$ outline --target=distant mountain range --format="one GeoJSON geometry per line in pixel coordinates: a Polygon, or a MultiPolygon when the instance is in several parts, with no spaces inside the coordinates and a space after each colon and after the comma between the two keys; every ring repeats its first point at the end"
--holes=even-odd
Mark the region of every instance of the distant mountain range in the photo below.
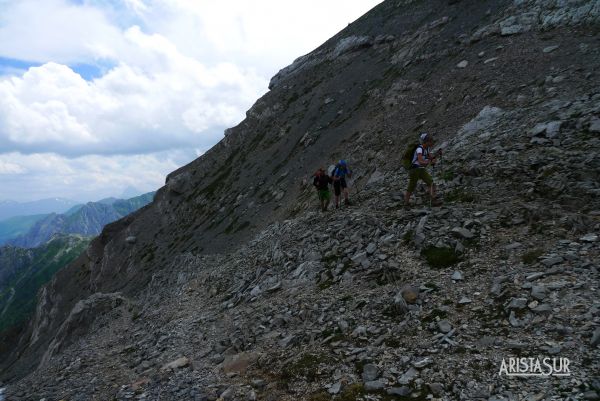
{"type": "MultiPolygon", "coordinates": [[[[154,191],[126,200],[109,198],[96,202],[89,202],[83,205],[73,205],[62,214],[52,213],[42,217],[31,224],[28,230],[15,238],[4,242],[17,247],[30,248],[38,247],[48,241],[56,234],[77,234],[85,236],[95,236],[99,234],[104,226],[127,215],[151,202],[154,196],[154,191]]],[[[0,234],[2,226],[0,223],[0,234]]]]}
{"type": "Polygon", "coordinates": [[[34,224],[48,216],[48,214],[38,214],[40,215],[20,216],[16,216],[0,221],[0,245],[1,245],[12,239],[27,233],[34,224]]]}
{"type": "Polygon", "coordinates": [[[72,207],[78,204],[78,202],[73,200],[61,198],[48,198],[50,199],[45,199],[28,202],[20,202],[9,200],[0,200],[0,221],[17,216],[25,216],[55,213],[63,213],[72,207]]]}
{"type": "Polygon", "coordinates": [[[53,276],[55,272],[75,259],[87,246],[91,238],[78,235],[55,235],[46,243],[38,248],[26,249],[9,246],[0,247],[0,331],[4,330],[21,322],[29,316],[35,306],[37,290],[53,276]]]}

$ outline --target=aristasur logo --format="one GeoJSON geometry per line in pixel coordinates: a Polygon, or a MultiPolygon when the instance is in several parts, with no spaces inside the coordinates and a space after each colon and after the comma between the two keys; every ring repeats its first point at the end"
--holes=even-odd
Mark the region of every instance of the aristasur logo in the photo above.
{"type": "Polygon", "coordinates": [[[571,376],[570,365],[570,359],[562,357],[558,358],[554,357],[553,358],[547,357],[542,358],[524,357],[520,358],[511,357],[507,358],[503,358],[500,368],[499,375],[513,377],[548,377],[550,376],[561,377],[571,376]]]}

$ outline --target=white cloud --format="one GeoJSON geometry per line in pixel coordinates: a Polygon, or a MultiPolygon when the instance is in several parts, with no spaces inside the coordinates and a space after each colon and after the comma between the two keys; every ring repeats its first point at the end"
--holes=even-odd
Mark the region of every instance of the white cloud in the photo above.
{"type": "Polygon", "coordinates": [[[25,172],[25,169],[21,166],[17,164],[9,162],[3,161],[5,160],[0,159],[0,175],[11,174],[21,174],[25,172]]]}
{"type": "Polygon", "coordinates": [[[250,106],[267,82],[250,72],[244,71],[233,65],[224,63],[210,68],[193,59],[183,56],[165,39],[156,35],[145,35],[135,27],[126,32],[130,40],[144,48],[144,66],[132,66],[123,62],[103,76],[90,82],[86,81],[68,67],[53,62],[32,68],[21,77],[0,80],[0,149],[5,151],[14,150],[26,153],[53,152],[71,157],[92,154],[124,154],[152,152],[190,146],[209,146],[216,142],[225,127],[233,125],[239,121],[241,112],[250,106]]]}
{"type": "Polygon", "coordinates": [[[42,64],[22,71],[22,64],[0,63],[0,185],[4,190],[1,197],[21,198],[72,194],[76,197],[108,193],[116,185],[134,184],[139,174],[146,189],[154,189],[163,183],[165,174],[205,151],[222,137],[224,129],[239,122],[253,102],[265,91],[272,75],[301,55],[310,51],[372,7],[381,0],[330,0],[326,1],[226,0],[217,2],[205,0],[0,0],[0,57],[42,64]],[[76,72],[81,64],[100,67],[101,75],[92,80],[83,78],[76,72]]]}
{"type": "Polygon", "coordinates": [[[180,151],[172,151],[130,156],[86,156],[70,159],[53,154],[38,154],[24,155],[17,153],[8,153],[0,156],[0,171],[3,189],[1,197],[21,201],[59,196],[83,201],[88,200],[96,200],[106,197],[119,195],[129,186],[144,192],[155,190],[164,184],[165,175],[195,158],[196,154],[192,150],[188,152],[180,151]],[[21,166],[28,166],[26,170],[21,166]]]}

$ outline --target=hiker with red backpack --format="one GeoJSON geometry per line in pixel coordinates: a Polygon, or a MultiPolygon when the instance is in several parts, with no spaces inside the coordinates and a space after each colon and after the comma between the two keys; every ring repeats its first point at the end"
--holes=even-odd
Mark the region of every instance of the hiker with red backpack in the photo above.
{"type": "Polygon", "coordinates": [[[321,209],[324,213],[327,209],[330,201],[331,195],[330,191],[329,186],[333,181],[331,177],[330,177],[321,166],[314,175],[313,185],[316,187],[319,200],[320,200],[321,209]]]}
{"type": "Polygon", "coordinates": [[[436,206],[440,205],[441,201],[437,200],[435,194],[435,187],[431,175],[427,172],[426,167],[430,165],[433,166],[437,163],[437,157],[441,155],[441,149],[434,155],[431,154],[434,142],[431,134],[423,133],[419,137],[419,144],[414,144],[409,146],[402,159],[404,166],[408,169],[409,181],[407,191],[405,194],[404,202],[405,206],[409,206],[411,196],[415,189],[419,180],[424,181],[429,188],[431,203],[436,206]]]}

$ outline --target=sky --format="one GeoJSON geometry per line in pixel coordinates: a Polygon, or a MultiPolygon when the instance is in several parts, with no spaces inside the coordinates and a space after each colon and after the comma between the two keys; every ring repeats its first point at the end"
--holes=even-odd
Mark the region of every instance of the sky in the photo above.
{"type": "Polygon", "coordinates": [[[141,193],[158,189],[164,184],[166,174],[200,156],[223,137],[224,129],[238,124],[255,101],[267,91],[270,78],[296,58],[311,51],[382,0],[219,0],[0,0],[0,189],[0,198],[21,201],[58,197],[87,201],[118,195],[128,188],[134,188],[141,193]]]}

